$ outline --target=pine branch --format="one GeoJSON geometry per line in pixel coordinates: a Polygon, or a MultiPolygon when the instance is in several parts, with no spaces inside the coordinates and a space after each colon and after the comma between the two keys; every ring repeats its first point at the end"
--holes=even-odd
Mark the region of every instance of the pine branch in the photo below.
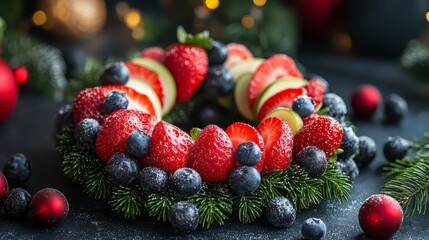
{"type": "Polygon", "coordinates": [[[195,122],[195,117],[193,113],[197,107],[198,108],[199,107],[203,104],[204,96],[198,93],[195,95],[189,100],[185,102],[181,102],[177,103],[170,113],[163,117],[163,120],[171,123],[176,125],[185,124],[191,124],[195,122]]]}
{"type": "Polygon", "coordinates": [[[111,199],[109,202],[113,210],[118,212],[123,213],[125,218],[131,218],[133,219],[141,215],[143,210],[144,204],[144,200],[142,192],[139,188],[116,187],[112,193],[111,199]]]}
{"type": "Polygon", "coordinates": [[[171,207],[174,203],[179,201],[180,199],[179,197],[175,196],[170,192],[165,193],[157,194],[152,194],[148,196],[145,206],[148,212],[148,215],[152,217],[157,217],[155,218],[159,221],[166,221],[168,216],[169,211],[171,207]]]}
{"type": "Polygon", "coordinates": [[[83,183],[84,191],[96,199],[106,199],[111,194],[113,186],[113,184],[107,175],[105,170],[105,166],[100,162],[101,163],[96,166],[88,168],[86,173],[85,174],[85,180],[83,183]]]}
{"type": "Polygon", "coordinates": [[[234,201],[235,209],[237,209],[239,221],[244,224],[247,224],[252,222],[258,218],[261,214],[264,206],[265,200],[264,196],[260,192],[258,187],[258,190],[250,194],[246,195],[236,195],[234,201]]]}
{"type": "Polygon", "coordinates": [[[327,171],[322,175],[321,179],[323,183],[322,190],[323,196],[329,199],[336,199],[342,202],[346,201],[350,197],[350,193],[352,188],[352,186],[348,177],[336,168],[336,161],[331,159],[328,162],[327,171]]]}
{"type": "Polygon", "coordinates": [[[283,194],[287,189],[284,183],[285,176],[285,172],[283,171],[272,171],[263,175],[263,178],[261,179],[261,183],[258,189],[263,197],[264,205],[265,205],[272,199],[279,196],[282,196],[283,194]]]}
{"type": "Polygon", "coordinates": [[[190,197],[189,201],[193,203],[199,210],[200,224],[204,227],[208,228],[212,225],[215,220],[219,225],[224,225],[224,221],[228,219],[227,215],[232,214],[232,196],[225,184],[212,184],[208,186],[206,184],[200,191],[197,195],[190,197]]]}
{"type": "MultiPolygon", "coordinates": [[[[419,157],[405,157],[405,158],[394,161],[396,162],[389,163],[389,165],[385,167],[383,167],[383,171],[384,171],[383,177],[388,180],[392,180],[393,179],[404,172],[407,169],[416,165],[419,161],[419,157]]],[[[422,156],[423,158],[426,156],[422,156]]]]}

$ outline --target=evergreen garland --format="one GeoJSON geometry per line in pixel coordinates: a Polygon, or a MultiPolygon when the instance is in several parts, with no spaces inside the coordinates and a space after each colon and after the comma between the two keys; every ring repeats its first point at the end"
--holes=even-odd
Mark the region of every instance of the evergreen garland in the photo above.
{"type": "Polygon", "coordinates": [[[427,132],[420,141],[412,142],[409,149],[410,156],[398,160],[390,164],[384,168],[385,172],[385,176],[388,181],[383,187],[381,192],[391,196],[399,202],[403,208],[407,216],[411,216],[416,213],[421,214],[426,214],[429,210],[429,135],[427,132]]]}

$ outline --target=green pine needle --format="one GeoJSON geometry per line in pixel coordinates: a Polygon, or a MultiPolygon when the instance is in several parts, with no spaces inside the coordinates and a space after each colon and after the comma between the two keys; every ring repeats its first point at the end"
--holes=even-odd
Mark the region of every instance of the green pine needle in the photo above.
{"type": "Polygon", "coordinates": [[[113,210],[118,212],[123,213],[125,218],[131,218],[133,219],[141,215],[143,210],[144,204],[144,200],[141,189],[135,188],[134,189],[123,187],[116,187],[112,193],[111,199],[109,202],[113,210]]]}
{"type": "Polygon", "coordinates": [[[216,221],[219,225],[223,225],[225,220],[229,218],[226,216],[232,213],[232,196],[225,184],[214,184],[209,187],[204,186],[197,195],[192,196],[189,200],[192,203],[199,209],[200,224],[204,227],[208,228],[216,221]]]}
{"type": "Polygon", "coordinates": [[[244,224],[247,224],[252,222],[257,219],[261,215],[263,207],[264,207],[264,197],[261,197],[260,191],[256,191],[252,193],[247,195],[240,195],[236,196],[235,201],[235,208],[238,209],[238,217],[240,222],[244,224]]]}
{"type": "Polygon", "coordinates": [[[165,222],[167,220],[169,211],[172,205],[180,200],[180,198],[168,192],[166,193],[156,194],[152,194],[148,196],[146,203],[146,207],[149,216],[154,217],[159,221],[163,221],[165,222]]]}
{"type": "Polygon", "coordinates": [[[321,178],[323,184],[322,189],[323,196],[329,199],[336,199],[342,202],[346,201],[350,196],[350,194],[352,187],[350,183],[349,177],[347,176],[336,168],[336,160],[329,160],[328,163],[327,169],[321,178]]]}
{"type": "Polygon", "coordinates": [[[111,193],[113,184],[109,178],[108,177],[106,173],[104,165],[100,163],[97,167],[89,168],[85,174],[85,182],[83,182],[84,191],[96,199],[106,199],[111,193]]]}
{"type": "Polygon", "coordinates": [[[272,199],[279,196],[282,196],[283,194],[287,189],[284,183],[285,176],[285,172],[283,171],[274,170],[263,175],[263,177],[261,180],[260,186],[258,187],[258,191],[261,191],[262,196],[264,197],[263,202],[264,200],[264,204],[266,204],[272,199]]]}

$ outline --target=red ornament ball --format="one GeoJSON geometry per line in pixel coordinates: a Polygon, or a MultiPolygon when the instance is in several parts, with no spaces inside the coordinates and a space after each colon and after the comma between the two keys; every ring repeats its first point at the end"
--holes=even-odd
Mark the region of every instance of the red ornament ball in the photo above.
{"type": "Polygon", "coordinates": [[[3,173],[3,172],[0,171],[0,204],[5,200],[8,195],[9,191],[9,186],[6,178],[3,173]]]}
{"type": "Polygon", "coordinates": [[[364,84],[355,89],[352,95],[351,99],[352,107],[355,113],[358,117],[362,117],[367,118],[372,116],[375,112],[380,104],[382,98],[380,93],[378,89],[374,86],[369,84],[364,84]]]}
{"type": "Polygon", "coordinates": [[[388,238],[396,233],[399,229],[402,223],[403,219],[403,212],[401,207],[399,203],[393,198],[387,195],[381,194],[375,194],[366,199],[359,211],[359,223],[362,229],[368,237],[375,238],[379,238],[383,239],[388,238]]]}
{"type": "Polygon", "coordinates": [[[59,224],[67,217],[69,209],[69,205],[67,200],[65,196],[59,191],[55,189],[50,188],[46,188],[37,192],[33,197],[30,204],[30,208],[32,219],[39,225],[45,227],[53,227],[59,224]]]}
{"type": "Polygon", "coordinates": [[[28,73],[27,69],[23,66],[17,66],[19,67],[15,67],[12,71],[15,79],[18,84],[21,85],[25,84],[28,80],[28,73]]]}
{"type": "Polygon", "coordinates": [[[11,70],[7,64],[7,63],[0,59],[0,123],[6,119],[12,112],[15,107],[17,101],[18,95],[18,87],[15,80],[11,70]]]}

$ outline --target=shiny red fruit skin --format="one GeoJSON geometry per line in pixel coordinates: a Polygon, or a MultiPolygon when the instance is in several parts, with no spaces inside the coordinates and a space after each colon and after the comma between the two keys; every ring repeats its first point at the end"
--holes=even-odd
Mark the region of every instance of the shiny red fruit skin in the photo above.
{"type": "Polygon", "coordinates": [[[208,125],[202,130],[200,135],[195,142],[195,143],[191,148],[189,154],[188,167],[192,168],[198,172],[204,182],[227,182],[231,172],[235,166],[233,145],[229,137],[222,129],[215,125],[208,125]]]}
{"type": "Polygon", "coordinates": [[[149,58],[159,62],[162,63],[164,62],[165,58],[165,50],[160,47],[150,47],[142,51],[141,57],[149,58]]]}
{"type": "Polygon", "coordinates": [[[208,67],[208,57],[206,52],[203,48],[193,45],[177,43],[170,46],[166,49],[165,66],[169,69],[175,80],[177,88],[177,96],[176,101],[181,102],[186,101],[192,97],[198,89],[207,75],[208,67]]]}
{"type": "Polygon", "coordinates": [[[325,88],[324,84],[321,81],[313,79],[313,80],[308,81],[304,88],[307,92],[307,96],[311,97],[313,100],[316,108],[320,106],[323,100],[325,88]]]}
{"type": "Polygon", "coordinates": [[[226,62],[225,60],[224,66],[228,67],[228,68],[241,61],[254,58],[253,54],[250,51],[245,45],[237,43],[230,43],[226,45],[226,47],[228,52],[228,56],[226,62]]]}
{"type": "Polygon", "coordinates": [[[9,191],[9,185],[7,180],[3,173],[3,172],[0,171],[0,205],[1,205],[3,201],[7,198],[9,191]]]}
{"type": "Polygon", "coordinates": [[[343,135],[343,131],[341,126],[338,121],[331,117],[324,116],[320,116],[310,124],[303,127],[294,138],[294,144],[293,155],[295,156],[304,148],[310,146],[314,146],[320,149],[325,152],[327,158],[331,157],[334,154],[341,144],[343,135]]]}
{"type": "Polygon", "coordinates": [[[7,119],[15,107],[16,103],[18,99],[18,87],[13,75],[7,63],[0,59],[0,123],[7,119]]]}
{"type": "Polygon", "coordinates": [[[154,127],[150,143],[150,151],[148,155],[141,158],[140,161],[143,166],[154,166],[162,169],[169,174],[173,174],[176,170],[187,166],[188,160],[188,154],[190,149],[194,143],[194,141],[188,134],[177,127],[165,121],[160,121],[154,127]]]}
{"type": "Polygon", "coordinates": [[[403,219],[403,212],[401,207],[399,203],[393,198],[387,195],[381,194],[375,194],[366,199],[359,211],[359,223],[362,229],[368,237],[379,239],[384,239],[388,238],[392,236],[398,231],[401,226],[403,219]]]}
{"type": "Polygon", "coordinates": [[[352,94],[351,101],[352,107],[356,116],[364,118],[368,118],[372,116],[376,111],[380,103],[382,98],[380,93],[378,89],[374,86],[369,84],[364,84],[355,89],[352,94]]]}
{"type": "Polygon", "coordinates": [[[33,197],[30,204],[30,209],[32,218],[35,223],[41,226],[46,227],[53,227],[58,225],[67,217],[69,209],[69,205],[67,200],[65,196],[59,191],[55,189],[49,188],[45,188],[37,192],[33,197]]]}
{"type": "Polygon", "coordinates": [[[295,98],[301,95],[305,95],[307,92],[305,89],[301,88],[288,88],[276,94],[268,99],[262,106],[257,114],[258,122],[262,121],[266,116],[279,107],[282,107],[292,109],[293,102],[295,98]]]}
{"type": "Polygon", "coordinates": [[[293,138],[293,134],[288,124],[287,124],[282,120],[276,117],[270,117],[261,122],[257,128],[257,130],[261,135],[264,141],[265,147],[265,159],[263,172],[268,172],[274,170],[283,170],[287,168],[290,164],[292,160],[292,152],[294,143],[293,138]]]}

